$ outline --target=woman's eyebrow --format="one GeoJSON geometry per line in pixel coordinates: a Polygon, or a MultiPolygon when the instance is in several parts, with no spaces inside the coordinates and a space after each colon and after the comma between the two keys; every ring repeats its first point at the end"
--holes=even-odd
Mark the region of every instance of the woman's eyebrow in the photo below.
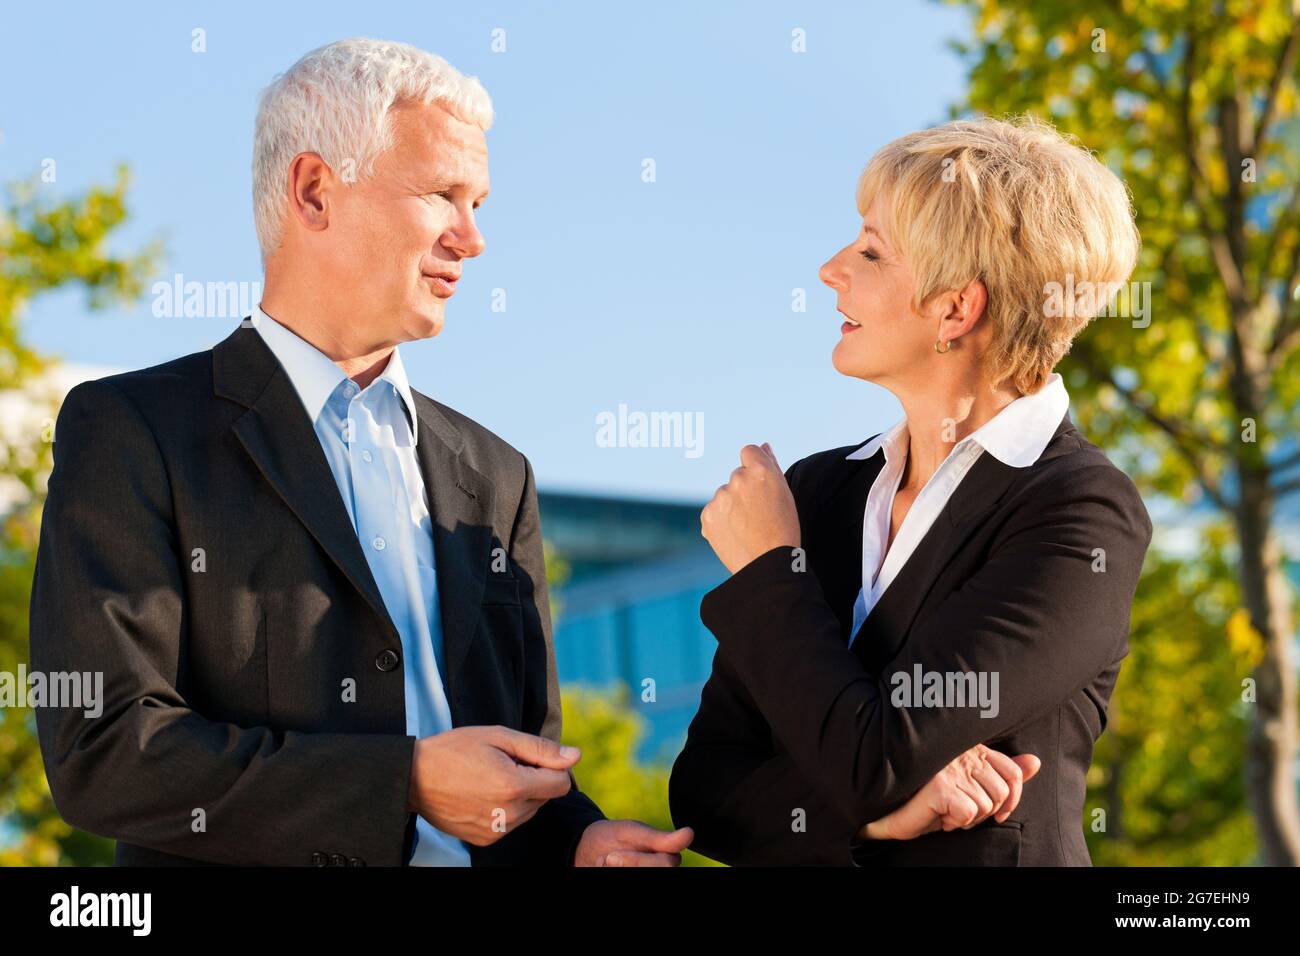
{"type": "Polygon", "coordinates": [[[863,230],[864,235],[874,236],[881,245],[887,250],[890,248],[888,241],[885,238],[875,227],[868,225],[864,225],[863,230]]]}

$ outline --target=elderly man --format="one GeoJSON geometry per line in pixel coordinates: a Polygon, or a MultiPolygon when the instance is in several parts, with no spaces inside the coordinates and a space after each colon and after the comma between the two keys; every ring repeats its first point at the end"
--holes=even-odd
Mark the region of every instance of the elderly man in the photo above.
{"type": "Polygon", "coordinates": [[[355,39],[309,53],[264,91],[257,118],[253,165],[255,218],[266,275],[261,308],[215,348],[152,368],[81,384],[67,396],[60,415],[30,611],[33,668],[104,672],[103,716],[65,708],[38,709],[38,730],[53,798],[70,824],[116,839],[118,864],[415,865],[674,865],[692,834],[606,819],[571,777],[578,751],[559,745],[561,718],[534,478],[525,457],[479,424],[416,391],[409,385],[397,345],[438,335],[465,261],[484,251],[474,212],[488,194],[486,131],[493,113],[485,91],[439,58],[404,44],[355,39]]]}

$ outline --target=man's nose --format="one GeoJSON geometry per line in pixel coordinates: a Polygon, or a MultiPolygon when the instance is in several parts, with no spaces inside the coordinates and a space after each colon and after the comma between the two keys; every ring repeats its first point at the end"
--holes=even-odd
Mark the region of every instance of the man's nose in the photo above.
{"type": "Polygon", "coordinates": [[[478,256],[485,250],[485,238],[477,226],[472,216],[467,216],[448,231],[443,240],[443,245],[463,259],[478,256]]]}

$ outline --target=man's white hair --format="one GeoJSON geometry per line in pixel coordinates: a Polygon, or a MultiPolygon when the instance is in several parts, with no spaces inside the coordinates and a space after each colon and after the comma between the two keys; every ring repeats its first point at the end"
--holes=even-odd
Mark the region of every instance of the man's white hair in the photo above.
{"type": "Polygon", "coordinates": [[[457,118],[487,131],[494,117],[490,98],[477,78],[464,76],[442,58],[405,43],[351,37],[311,51],[271,83],[261,94],[256,120],[252,169],[254,218],[263,260],[280,245],[287,197],[287,171],[295,154],[316,151],[338,174],[357,182],[371,175],[375,158],[394,143],[388,111],[396,102],[411,101],[441,105],[457,118]]]}

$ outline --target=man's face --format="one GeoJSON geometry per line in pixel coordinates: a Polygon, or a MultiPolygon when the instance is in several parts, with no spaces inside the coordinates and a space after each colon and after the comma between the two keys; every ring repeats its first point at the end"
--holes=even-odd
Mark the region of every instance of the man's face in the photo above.
{"type": "Polygon", "coordinates": [[[482,253],[485,242],[475,223],[474,211],[488,194],[487,144],[482,129],[457,119],[440,106],[410,103],[395,105],[389,113],[394,144],[376,159],[372,176],[333,191],[329,223],[320,249],[327,258],[334,293],[356,304],[357,320],[367,326],[360,336],[376,347],[435,336],[443,326],[445,304],[454,292],[464,260],[482,253]]]}

